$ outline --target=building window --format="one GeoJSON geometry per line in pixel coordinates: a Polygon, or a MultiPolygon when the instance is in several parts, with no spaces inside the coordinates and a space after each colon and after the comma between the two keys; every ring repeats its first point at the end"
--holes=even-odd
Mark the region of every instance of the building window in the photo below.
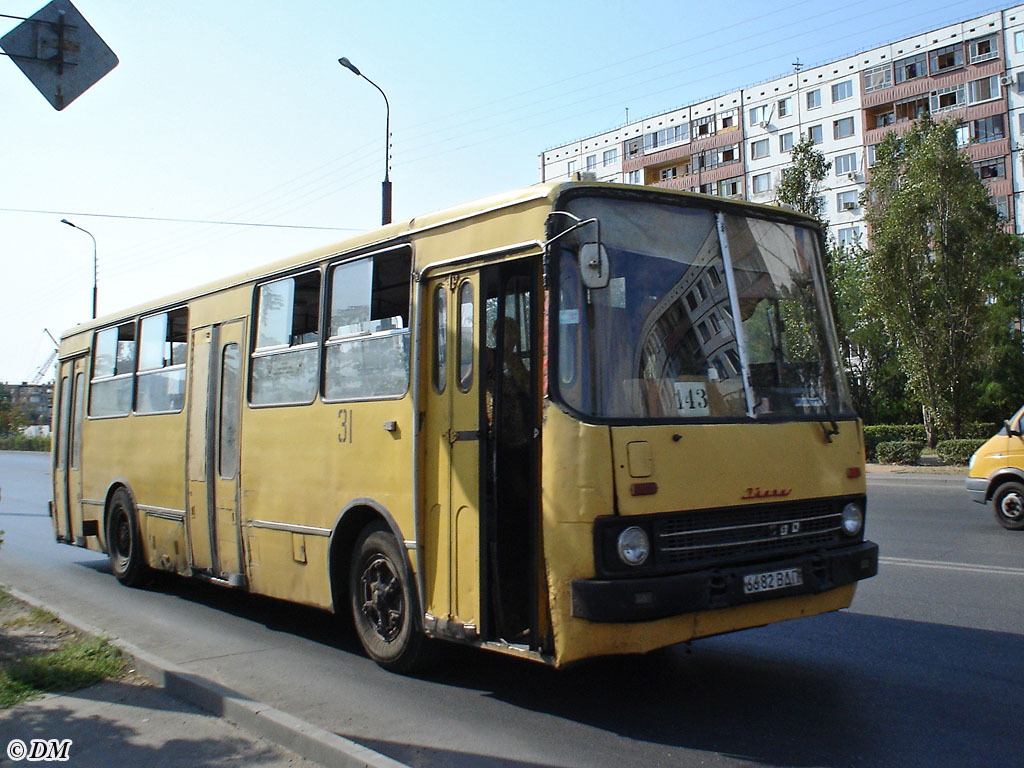
{"type": "Polygon", "coordinates": [[[999,216],[1002,221],[1006,221],[1009,217],[1008,200],[1007,196],[992,197],[992,202],[996,209],[999,216]]]}
{"type": "Polygon", "coordinates": [[[1024,32],[1019,31],[1014,33],[1015,52],[1019,53],[1024,52],[1024,32]]]}
{"type": "Polygon", "coordinates": [[[720,183],[720,196],[733,197],[741,195],[742,191],[742,178],[733,178],[725,180],[720,183]]]}
{"type": "Polygon", "coordinates": [[[961,83],[956,85],[951,86],[938,90],[932,92],[930,103],[931,111],[936,112],[948,109],[952,109],[966,104],[966,84],[961,83]]]}
{"type": "Polygon", "coordinates": [[[645,134],[644,139],[644,149],[645,153],[655,151],[667,146],[681,142],[689,139],[689,124],[683,124],[669,127],[652,133],[645,134]]]}
{"type": "Polygon", "coordinates": [[[643,183],[642,174],[642,170],[630,170],[627,175],[627,183],[631,184],[642,185],[643,183]]]}
{"type": "Polygon", "coordinates": [[[625,144],[625,156],[628,158],[634,158],[640,156],[642,145],[641,139],[640,138],[628,140],[625,144]]]}
{"type": "Polygon", "coordinates": [[[874,165],[876,161],[876,154],[877,144],[867,146],[867,166],[870,167],[874,165]]]}
{"type": "Polygon", "coordinates": [[[938,73],[963,66],[963,48],[961,44],[954,44],[929,52],[929,59],[930,71],[933,75],[938,73]]]}
{"type": "Polygon", "coordinates": [[[751,143],[751,158],[757,160],[769,156],[769,140],[768,138],[752,142],[751,143]]]}
{"type": "Polygon", "coordinates": [[[930,98],[923,96],[915,96],[895,103],[895,121],[898,123],[910,120],[915,120],[923,116],[929,109],[930,98]]]}
{"type": "Polygon", "coordinates": [[[839,177],[850,174],[855,174],[857,171],[857,157],[856,153],[850,153],[835,157],[834,163],[835,175],[839,177]]]}
{"type": "Polygon", "coordinates": [[[756,174],[752,178],[752,191],[756,194],[765,193],[771,190],[771,173],[756,174]]]}
{"type": "Polygon", "coordinates": [[[927,54],[922,53],[894,61],[895,79],[896,84],[926,76],[927,76],[927,54]]]}
{"type": "Polygon", "coordinates": [[[836,195],[837,211],[841,212],[846,211],[854,211],[859,208],[858,195],[858,190],[847,190],[849,191],[840,192],[836,195]]]}
{"type": "Polygon", "coordinates": [[[998,57],[998,39],[997,35],[992,35],[975,39],[968,42],[968,51],[969,63],[978,63],[993,59],[998,57]]]}
{"type": "Polygon", "coordinates": [[[863,91],[868,92],[892,86],[892,69],[889,64],[885,64],[863,71],[862,76],[863,91]]]}
{"type": "Polygon", "coordinates": [[[597,159],[596,155],[590,155],[585,158],[585,167],[588,172],[592,172],[596,170],[597,164],[597,159]]]}
{"type": "Polygon", "coordinates": [[[792,99],[788,97],[778,100],[777,105],[778,113],[779,117],[785,117],[792,114],[792,99]]]}
{"type": "Polygon", "coordinates": [[[724,148],[720,151],[720,165],[725,165],[739,160],[738,151],[739,145],[734,145],[730,147],[724,148]]]}
{"type": "Polygon", "coordinates": [[[721,121],[721,125],[722,129],[736,127],[736,110],[733,110],[720,115],[721,121]]]}
{"type": "Polygon", "coordinates": [[[813,109],[821,107],[821,92],[819,88],[806,93],[806,105],[808,109],[813,109]]]}
{"type": "Polygon", "coordinates": [[[749,121],[752,126],[761,124],[767,122],[768,114],[767,107],[765,104],[760,106],[754,107],[749,110],[749,121]]]}
{"type": "Polygon", "coordinates": [[[793,133],[791,132],[779,135],[779,142],[780,152],[786,152],[791,150],[793,145],[793,133]]]}
{"type": "Polygon", "coordinates": [[[618,149],[616,148],[603,151],[603,166],[607,167],[617,162],[618,158],[618,149]]]}
{"type": "Polygon", "coordinates": [[[853,96],[853,89],[852,80],[848,80],[832,85],[831,90],[832,102],[836,102],[850,98],[853,96]]]}
{"type": "Polygon", "coordinates": [[[894,111],[887,111],[878,113],[874,114],[875,123],[875,127],[883,127],[891,125],[895,122],[895,115],[894,111]]]}
{"type": "Polygon", "coordinates": [[[715,132],[715,116],[708,116],[692,121],[693,125],[693,134],[694,138],[712,136],[715,132]]]}
{"type": "Polygon", "coordinates": [[[1000,95],[999,76],[993,75],[987,77],[972,81],[968,84],[969,100],[971,104],[998,98],[1000,95]]]}
{"type": "Polygon", "coordinates": [[[969,123],[970,133],[970,141],[976,143],[982,143],[1002,139],[1005,135],[1003,115],[999,114],[985,118],[974,120],[969,123]]]}
{"type": "Polygon", "coordinates": [[[1019,120],[1018,118],[1019,126],[1020,133],[1024,133],[1024,112],[1019,113],[1019,120]]]}
{"type": "Polygon", "coordinates": [[[808,128],[808,136],[810,137],[812,144],[817,145],[823,143],[823,127],[819,124],[808,128]]]}
{"type": "Polygon", "coordinates": [[[567,169],[567,174],[570,178],[579,171],[579,165],[577,160],[572,160],[568,162],[567,169]]]}
{"type": "Polygon", "coordinates": [[[842,228],[837,231],[837,240],[840,246],[844,248],[851,248],[859,243],[861,232],[859,227],[855,227],[842,228]]]}
{"type": "Polygon", "coordinates": [[[854,135],[854,120],[852,117],[848,117],[833,121],[833,129],[835,139],[840,139],[849,137],[854,135]]]}
{"type": "Polygon", "coordinates": [[[1006,178],[1006,169],[1004,156],[997,158],[987,159],[974,164],[974,168],[976,172],[981,180],[989,180],[993,179],[1006,178]]]}
{"type": "Polygon", "coordinates": [[[666,181],[677,177],[677,168],[674,166],[666,168],[659,169],[659,181],[666,181]]]}

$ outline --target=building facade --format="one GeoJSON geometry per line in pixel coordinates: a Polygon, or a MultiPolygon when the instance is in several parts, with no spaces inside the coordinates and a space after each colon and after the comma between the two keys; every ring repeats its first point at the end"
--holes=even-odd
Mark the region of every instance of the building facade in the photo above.
{"type": "Polygon", "coordinates": [[[790,162],[790,148],[804,135],[810,135],[833,167],[823,184],[824,210],[833,237],[843,245],[859,241],[865,232],[859,200],[877,145],[888,131],[903,132],[926,111],[937,121],[948,118],[960,123],[958,138],[1002,214],[1017,232],[1024,232],[1024,166],[1024,4],[994,12],[651,117],[545,151],[539,156],[540,181],[574,178],[577,173],[591,173],[600,181],[653,185],[772,204],[782,171],[790,162]]]}

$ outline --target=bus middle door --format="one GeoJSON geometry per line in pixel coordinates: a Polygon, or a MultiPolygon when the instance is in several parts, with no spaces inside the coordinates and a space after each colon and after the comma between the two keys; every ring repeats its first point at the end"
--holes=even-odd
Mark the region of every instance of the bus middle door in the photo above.
{"type": "Polygon", "coordinates": [[[194,571],[203,572],[237,587],[245,584],[241,541],[239,500],[239,430],[241,410],[243,321],[233,321],[193,330],[188,437],[188,510],[191,566],[194,571]]]}

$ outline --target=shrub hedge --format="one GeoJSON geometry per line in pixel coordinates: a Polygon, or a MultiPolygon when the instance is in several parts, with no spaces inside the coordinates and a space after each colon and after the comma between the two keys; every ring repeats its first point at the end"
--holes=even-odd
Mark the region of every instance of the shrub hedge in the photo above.
{"type": "MultiPolygon", "coordinates": [[[[911,424],[907,425],[873,425],[864,427],[864,436],[867,459],[871,461],[876,460],[876,450],[878,445],[883,442],[906,441],[916,442],[924,445],[927,441],[927,435],[923,424],[911,424]]],[[[1002,428],[1003,424],[995,425],[988,423],[970,423],[962,426],[963,439],[973,439],[984,440],[989,438],[1002,428]]],[[[940,441],[944,441],[949,438],[940,434],[940,441]]]]}
{"type": "Polygon", "coordinates": [[[0,450],[49,452],[51,445],[51,437],[27,437],[21,434],[0,438],[0,450]]]}
{"type": "Polygon", "coordinates": [[[985,443],[986,439],[958,439],[938,442],[936,446],[936,452],[942,464],[966,465],[969,461],[971,456],[979,447],[985,443]]]}
{"type": "Polygon", "coordinates": [[[881,463],[892,463],[904,465],[918,464],[924,443],[907,440],[879,442],[876,447],[877,460],[881,463]]]}

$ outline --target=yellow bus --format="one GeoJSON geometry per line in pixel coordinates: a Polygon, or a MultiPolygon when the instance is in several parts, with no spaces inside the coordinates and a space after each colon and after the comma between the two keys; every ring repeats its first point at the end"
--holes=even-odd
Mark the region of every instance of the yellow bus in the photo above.
{"type": "Polygon", "coordinates": [[[841,368],[822,266],[822,235],[812,220],[783,209],[654,188],[574,182],[535,186],[398,223],[331,246],[75,327],[62,336],[55,400],[52,516],[58,541],[108,553],[114,575],[129,586],[160,570],[350,615],[368,656],[395,672],[411,670],[432,637],[561,665],[602,654],[641,653],[683,641],[848,607],[858,581],[876,574],[878,548],[864,538],[865,492],[863,439],[841,368]]]}

